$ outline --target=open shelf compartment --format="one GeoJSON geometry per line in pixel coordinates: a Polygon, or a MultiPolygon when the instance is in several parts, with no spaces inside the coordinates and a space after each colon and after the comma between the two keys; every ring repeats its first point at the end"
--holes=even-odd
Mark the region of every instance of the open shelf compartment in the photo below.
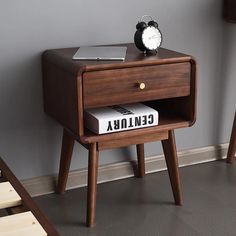
{"type": "Polygon", "coordinates": [[[83,142],[85,143],[102,142],[109,141],[112,139],[130,138],[135,136],[146,135],[158,132],[175,129],[180,128],[188,127],[192,125],[194,121],[194,115],[192,109],[184,109],[190,105],[190,95],[185,97],[181,97],[168,99],[157,100],[145,102],[143,103],[153,108],[158,111],[159,115],[159,124],[156,126],[149,127],[123,131],[105,134],[97,134],[85,128],[84,135],[82,138],[83,142]]]}

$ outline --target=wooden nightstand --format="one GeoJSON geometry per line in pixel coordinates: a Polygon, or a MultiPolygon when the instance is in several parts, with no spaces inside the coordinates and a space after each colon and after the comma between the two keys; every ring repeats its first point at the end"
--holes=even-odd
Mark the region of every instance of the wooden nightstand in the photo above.
{"type": "Polygon", "coordinates": [[[232,129],[230,141],[227,155],[227,161],[228,163],[232,163],[236,152],[236,113],[235,111],[235,115],[232,129]]]}
{"type": "Polygon", "coordinates": [[[93,226],[95,222],[96,193],[97,187],[98,155],[100,150],[131,145],[136,145],[137,149],[139,177],[143,177],[145,173],[144,150],[144,143],[161,140],[165,156],[176,205],[182,205],[182,198],[174,133],[174,129],[192,126],[195,121],[196,105],[196,61],[190,56],[161,48],[157,54],[146,56],[138,51],[133,44],[125,44],[128,48],[125,62],[117,61],[72,61],[72,57],[78,48],[73,48],[49,50],[44,53],[42,58],[43,68],[43,80],[45,112],[57,120],[64,128],[58,184],[58,192],[62,194],[65,190],[72,155],[74,139],[89,150],[88,173],[87,214],[87,226],[93,226]],[[157,109],[159,113],[159,125],[153,127],[120,132],[100,135],[91,132],[84,127],[84,110],[90,108],[129,103],[143,102],[157,109]],[[140,89],[140,83],[145,83],[145,89],[140,89]]]}

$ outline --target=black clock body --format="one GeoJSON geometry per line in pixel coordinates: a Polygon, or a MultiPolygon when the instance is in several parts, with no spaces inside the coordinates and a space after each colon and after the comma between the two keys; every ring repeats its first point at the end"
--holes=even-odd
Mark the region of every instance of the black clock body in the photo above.
{"type": "Polygon", "coordinates": [[[143,51],[148,51],[144,45],[142,39],[142,31],[138,30],[137,30],[134,36],[134,41],[136,46],[139,50],[145,52],[143,51]]]}
{"type": "MultiPolygon", "coordinates": [[[[134,37],[134,41],[137,48],[141,51],[145,53],[150,51],[154,51],[157,52],[157,50],[160,46],[162,42],[162,35],[158,27],[158,25],[156,21],[153,21],[151,17],[149,16],[151,19],[152,20],[147,23],[143,21],[139,21],[137,25],[136,26],[136,31],[134,37]]],[[[141,19],[144,19],[142,18],[148,15],[144,15],[141,19]]]]}

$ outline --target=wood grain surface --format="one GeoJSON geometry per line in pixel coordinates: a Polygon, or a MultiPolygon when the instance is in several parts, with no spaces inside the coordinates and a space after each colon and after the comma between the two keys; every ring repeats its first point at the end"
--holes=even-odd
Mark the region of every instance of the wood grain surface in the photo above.
{"type": "Polygon", "coordinates": [[[99,107],[111,105],[137,102],[158,99],[171,98],[183,96],[188,96],[190,93],[190,63],[178,63],[174,64],[130,68],[89,72],[83,74],[84,96],[84,108],[99,107]],[[146,88],[142,89],[139,88],[139,83],[144,83],[146,88]]]}

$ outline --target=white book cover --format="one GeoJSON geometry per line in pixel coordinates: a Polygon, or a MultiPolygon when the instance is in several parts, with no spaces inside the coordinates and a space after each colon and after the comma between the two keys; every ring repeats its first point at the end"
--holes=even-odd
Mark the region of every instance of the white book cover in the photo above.
{"type": "Polygon", "coordinates": [[[115,132],[140,128],[153,126],[158,125],[158,113],[156,110],[141,103],[132,103],[134,104],[129,104],[109,106],[100,108],[94,108],[85,110],[85,126],[92,131],[98,134],[110,133],[115,132]]]}

